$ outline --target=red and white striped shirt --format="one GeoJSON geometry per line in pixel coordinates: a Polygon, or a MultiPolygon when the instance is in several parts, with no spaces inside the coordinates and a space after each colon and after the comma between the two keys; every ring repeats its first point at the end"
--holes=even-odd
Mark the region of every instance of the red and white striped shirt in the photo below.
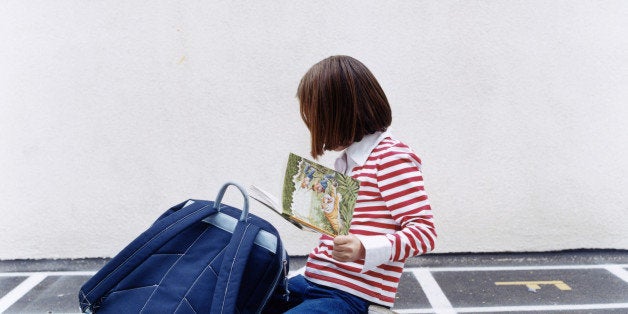
{"type": "Polygon", "coordinates": [[[358,196],[351,225],[350,232],[361,240],[366,252],[366,258],[352,262],[340,262],[332,259],[333,237],[322,235],[317,246],[310,254],[306,266],[305,277],[315,283],[345,291],[374,303],[392,307],[406,258],[433,251],[436,235],[431,210],[423,184],[420,160],[408,146],[394,139],[387,132],[369,135],[362,140],[351,145],[342,156],[349,167],[344,171],[360,182],[358,196]]]}

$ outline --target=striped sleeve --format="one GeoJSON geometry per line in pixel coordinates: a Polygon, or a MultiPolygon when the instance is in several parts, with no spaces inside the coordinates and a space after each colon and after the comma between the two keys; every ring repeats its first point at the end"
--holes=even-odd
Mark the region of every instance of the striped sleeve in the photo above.
{"type": "Polygon", "coordinates": [[[436,236],[431,209],[424,188],[419,158],[402,144],[402,146],[393,147],[387,152],[379,156],[380,160],[377,169],[377,182],[382,198],[395,221],[401,229],[386,235],[392,246],[391,258],[395,261],[404,261],[410,257],[429,252],[434,249],[436,236]]]}

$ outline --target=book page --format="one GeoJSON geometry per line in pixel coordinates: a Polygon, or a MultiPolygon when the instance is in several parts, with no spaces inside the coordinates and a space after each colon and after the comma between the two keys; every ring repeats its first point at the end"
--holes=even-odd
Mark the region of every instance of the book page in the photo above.
{"type": "Polygon", "coordinates": [[[276,197],[269,193],[254,185],[251,185],[248,192],[250,197],[258,201],[264,205],[280,213],[282,212],[279,201],[276,197]]]}
{"type": "Polygon", "coordinates": [[[284,180],[284,188],[282,197],[283,213],[293,218],[300,223],[318,231],[332,236],[348,234],[360,182],[348,176],[294,154],[290,154],[284,180]]]}
{"type": "Polygon", "coordinates": [[[249,196],[259,202],[263,205],[269,208],[274,212],[282,217],[295,226],[300,229],[309,231],[316,232],[316,231],[309,228],[305,228],[302,224],[294,219],[288,215],[284,214],[281,209],[279,201],[276,197],[269,193],[254,185],[250,185],[248,192],[249,196]]]}

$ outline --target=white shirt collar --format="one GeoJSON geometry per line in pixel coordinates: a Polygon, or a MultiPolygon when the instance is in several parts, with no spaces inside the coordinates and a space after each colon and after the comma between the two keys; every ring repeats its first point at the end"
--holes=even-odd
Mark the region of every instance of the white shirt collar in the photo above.
{"type": "Polygon", "coordinates": [[[391,132],[388,130],[384,132],[377,132],[364,136],[361,141],[352,143],[349,147],[347,147],[341,156],[336,161],[335,166],[336,170],[347,174],[351,173],[352,169],[357,166],[363,166],[366,162],[373,149],[384,139],[391,136],[391,132]]]}

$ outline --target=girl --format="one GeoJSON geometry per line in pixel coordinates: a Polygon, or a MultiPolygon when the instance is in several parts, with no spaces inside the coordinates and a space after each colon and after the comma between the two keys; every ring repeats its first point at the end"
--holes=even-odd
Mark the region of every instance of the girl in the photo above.
{"type": "Polygon", "coordinates": [[[272,305],[273,310],[291,313],[367,313],[371,303],[392,308],[405,259],[433,250],[436,234],[432,220],[432,214],[423,185],[420,160],[409,147],[394,138],[388,130],[392,117],[390,106],[382,89],[373,75],[360,61],[348,56],[332,56],[312,66],[300,81],[297,94],[300,104],[301,117],[311,133],[311,155],[316,159],[328,150],[345,150],[335,164],[336,170],[347,174],[360,181],[360,186],[349,235],[333,237],[322,235],[318,244],[309,255],[304,275],[299,275],[290,279],[289,288],[291,292],[289,304],[272,305]]]}

